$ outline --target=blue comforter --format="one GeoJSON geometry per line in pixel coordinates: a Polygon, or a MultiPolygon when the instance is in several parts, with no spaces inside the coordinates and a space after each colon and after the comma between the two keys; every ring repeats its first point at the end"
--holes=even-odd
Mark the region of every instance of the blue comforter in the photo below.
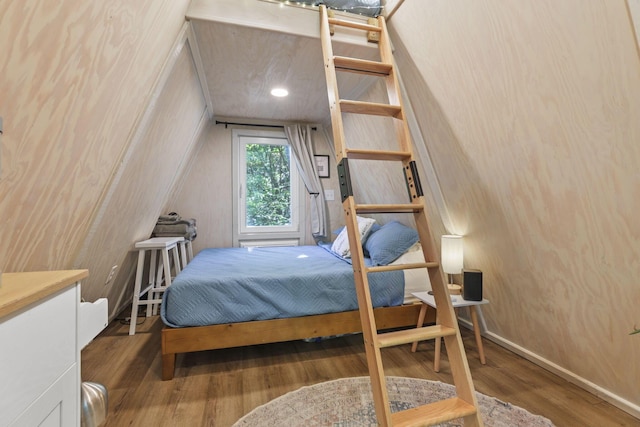
{"type": "MultiPolygon", "coordinates": [[[[300,246],[292,247],[234,248],[216,248],[202,250],[175,279],[170,287],[165,291],[161,308],[161,317],[166,325],[174,327],[197,326],[292,317],[354,310],[358,308],[353,276],[352,265],[321,246],[300,246]]],[[[374,307],[402,305],[404,297],[404,276],[402,271],[369,273],[369,283],[374,307]]]]}

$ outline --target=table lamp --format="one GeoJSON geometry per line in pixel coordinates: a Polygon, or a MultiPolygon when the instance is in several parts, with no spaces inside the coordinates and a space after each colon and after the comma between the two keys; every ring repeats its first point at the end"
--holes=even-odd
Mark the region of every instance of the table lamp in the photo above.
{"type": "Polygon", "coordinates": [[[459,295],[461,292],[461,286],[453,283],[451,275],[456,274],[461,274],[463,267],[463,245],[462,236],[452,235],[442,235],[441,240],[441,260],[443,271],[449,275],[449,282],[448,286],[450,294],[459,295]]]}

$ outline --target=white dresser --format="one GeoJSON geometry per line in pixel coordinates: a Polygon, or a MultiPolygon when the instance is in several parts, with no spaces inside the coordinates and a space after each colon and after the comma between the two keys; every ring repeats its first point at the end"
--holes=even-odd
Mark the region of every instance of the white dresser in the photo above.
{"type": "Polygon", "coordinates": [[[90,303],[80,303],[80,281],[89,275],[87,270],[57,271],[17,273],[3,273],[0,289],[0,427],[57,426],[71,427],[80,425],[80,350],[106,326],[108,313],[107,301],[103,299],[90,303]]]}

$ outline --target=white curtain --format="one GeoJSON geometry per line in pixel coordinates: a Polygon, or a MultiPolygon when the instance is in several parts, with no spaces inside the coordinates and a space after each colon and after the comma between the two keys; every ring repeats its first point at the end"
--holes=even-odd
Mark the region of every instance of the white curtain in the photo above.
{"type": "Polygon", "coordinates": [[[325,201],[322,188],[315,164],[313,145],[311,137],[311,127],[308,125],[290,125],[284,127],[285,134],[289,142],[300,173],[307,190],[310,196],[311,230],[314,237],[326,237],[327,233],[325,205],[325,201]]]}

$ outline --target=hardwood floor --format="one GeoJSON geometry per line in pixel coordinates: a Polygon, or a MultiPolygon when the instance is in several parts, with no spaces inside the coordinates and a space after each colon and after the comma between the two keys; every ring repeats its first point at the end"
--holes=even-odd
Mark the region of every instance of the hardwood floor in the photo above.
{"type": "MultiPolygon", "coordinates": [[[[344,377],[368,375],[361,334],[311,343],[300,341],[178,355],[175,379],[171,381],[161,381],[160,331],[163,324],[157,315],[139,325],[135,336],[128,336],[128,326],[114,321],[82,351],[82,381],[95,381],[106,386],[109,393],[109,409],[105,427],[136,426],[205,426],[228,427],[253,408],[303,386],[344,377]]],[[[597,397],[487,340],[483,340],[487,365],[480,364],[473,334],[462,327],[464,342],[476,390],[550,419],[557,426],[640,426],[640,421],[597,397]]],[[[446,354],[443,350],[440,373],[433,372],[434,343],[421,342],[416,353],[410,353],[410,344],[382,350],[386,375],[422,378],[452,383],[446,354]]]]}

